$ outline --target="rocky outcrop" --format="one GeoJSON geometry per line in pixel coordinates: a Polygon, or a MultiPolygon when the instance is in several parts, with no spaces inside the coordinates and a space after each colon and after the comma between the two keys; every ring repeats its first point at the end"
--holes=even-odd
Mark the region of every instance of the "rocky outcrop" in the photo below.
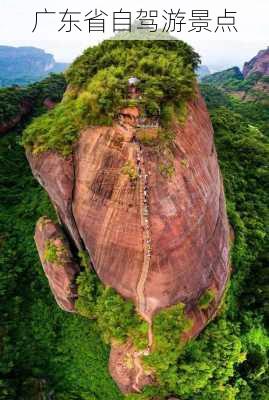
{"type": "Polygon", "coordinates": [[[62,157],[56,153],[52,152],[45,152],[37,156],[35,156],[28,151],[27,156],[28,160],[32,168],[33,174],[40,184],[47,192],[54,206],[59,219],[65,226],[78,249],[81,249],[81,240],[73,215],[72,207],[74,184],[74,170],[73,159],[72,157],[66,158],[62,157]]]}
{"type": "Polygon", "coordinates": [[[255,73],[259,73],[263,76],[268,76],[269,74],[269,46],[267,49],[259,51],[257,55],[248,62],[245,63],[243,69],[243,74],[244,78],[248,78],[251,74],[255,73]]]}
{"type": "MultiPolygon", "coordinates": [[[[85,247],[90,256],[94,269],[103,283],[113,288],[124,297],[133,300],[139,313],[149,324],[149,342],[152,341],[151,322],[153,315],[161,309],[181,302],[185,304],[186,315],[193,321],[191,330],[185,334],[185,340],[197,335],[215,315],[221,301],[229,275],[229,229],[225,206],[223,186],[213,139],[213,130],[204,101],[198,92],[196,98],[188,104],[185,124],[174,123],[173,130],[174,137],[169,146],[161,151],[156,145],[144,144],[142,139],[147,132],[147,128],[138,128],[139,109],[133,106],[121,111],[118,122],[110,127],[91,127],[82,131],[70,157],[64,158],[53,151],[35,155],[28,153],[28,157],[33,173],[48,193],[64,226],[78,248],[85,247]],[[200,307],[200,300],[209,290],[213,297],[206,307],[200,307]]],[[[110,371],[122,390],[127,391],[140,388],[153,377],[141,373],[137,356],[133,356],[132,367],[126,369],[125,357],[129,350],[121,347],[113,347],[110,360],[110,371]]],[[[150,127],[150,137],[158,137],[158,128],[150,127]]]]}
{"type": "Polygon", "coordinates": [[[32,111],[32,104],[30,101],[24,100],[20,106],[19,109],[20,109],[16,116],[0,124],[0,135],[6,133],[18,125],[24,116],[28,114],[32,111]]]}
{"type": "Polygon", "coordinates": [[[238,67],[235,67],[206,76],[202,79],[202,83],[212,85],[220,89],[228,94],[238,98],[239,99],[245,101],[256,101],[256,100],[264,102],[268,105],[269,84],[268,80],[269,70],[269,49],[260,52],[249,62],[244,64],[243,75],[238,67]]]}
{"type": "Polygon", "coordinates": [[[120,389],[124,393],[129,393],[135,391],[139,391],[143,387],[154,383],[154,378],[151,372],[144,371],[142,366],[136,366],[136,357],[137,351],[129,341],[121,345],[112,345],[110,354],[109,365],[109,371],[112,377],[117,383],[120,389]],[[138,369],[141,368],[140,375],[138,369]]]}
{"type": "Polygon", "coordinates": [[[244,99],[246,101],[253,101],[258,100],[261,102],[265,102],[267,105],[268,103],[269,87],[269,82],[262,81],[264,80],[262,78],[255,83],[250,91],[245,94],[244,99]]]}
{"type": "Polygon", "coordinates": [[[78,264],[74,260],[68,243],[64,237],[63,233],[59,226],[43,216],[37,223],[35,234],[35,240],[38,251],[43,267],[45,273],[48,279],[50,287],[57,303],[64,311],[74,312],[74,306],[77,296],[75,280],[80,271],[78,264]]]}
{"type": "Polygon", "coordinates": [[[43,102],[43,106],[49,110],[53,109],[55,107],[57,103],[49,98],[47,98],[49,97],[45,98],[43,102]]]}

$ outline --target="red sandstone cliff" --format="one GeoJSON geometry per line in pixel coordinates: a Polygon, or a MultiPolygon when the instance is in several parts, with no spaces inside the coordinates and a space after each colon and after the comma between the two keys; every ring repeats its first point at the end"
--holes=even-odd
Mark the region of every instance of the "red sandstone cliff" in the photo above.
{"type": "MultiPolygon", "coordinates": [[[[223,187],[213,140],[213,130],[205,104],[200,94],[188,104],[188,114],[184,126],[174,125],[175,140],[168,156],[158,152],[153,147],[144,145],[139,142],[138,108],[123,109],[119,122],[112,127],[92,127],[81,132],[78,142],[74,145],[72,157],[64,158],[53,151],[37,155],[27,155],[34,174],[48,193],[66,230],[78,248],[84,246],[89,252],[94,269],[104,284],[115,288],[122,296],[133,300],[139,312],[148,322],[159,309],[181,302],[186,305],[186,313],[193,321],[193,326],[187,337],[196,336],[215,314],[220,303],[229,275],[229,230],[225,207],[223,187]],[[208,289],[212,289],[215,298],[206,310],[201,310],[197,305],[200,297],[208,289]],[[136,166],[139,175],[133,180],[123,171],[126,165],[136,166]],[[168,177],[163,175],[161,166],[167,165],[167,156],[172,163],[172,174],[168,177]]],[[[122,358],[126,353],[113,349],[111,358],[113,365],[111,372],[123,391],[129,391],[133,384],[132,371],[122,371],[122,358]]],[[[148,379],[142,376],[137,385],[141,387],[148,379]]],[[[151,128],[151,132],[157,134],[158,128],[151,128]]],[[[50,275],[49,279],[52,287],[54,277],[50,275]]],[[[57,300],[57,284],[53,290],[57,300]]]]}
{"type": "Polygon", "coordinates": [[[245,63],[243,68],[243,72],[244,78],[250,77],[249,76],[253,73],[260,73],[264,76],[269,75],[269,46],[267,49],[259,51],[257,55],[248,62],[245,63]]]}

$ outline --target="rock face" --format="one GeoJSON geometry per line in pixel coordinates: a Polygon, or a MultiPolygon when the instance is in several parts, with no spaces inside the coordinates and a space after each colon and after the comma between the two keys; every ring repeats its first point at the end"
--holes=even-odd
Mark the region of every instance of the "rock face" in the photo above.
{"type": "Polygon", "coordinates": [[[43,106],[47,108],[49,110],[53,109],[56,105],[57,103],[49,98],[48,97],[44,99],[43,106]]]}
{"type": "Polygon", "coordinates": [[[269,46],[267,49],[259,51],[257,55],[248,62],[245,63],[243,68],[243,72],[244,78],[246,78],[252,74],[255,73],[259,73],[263,75],[264,76],[268,76],[269,74],[269,46]]]}
{"type": "MultiPolygon", "coordinates": [[[[176,137],[173,148],[173,174],[169,179],[161,173],[161,166],[167,161],[159,156],[152,147],[135,143],[132,139],[137,130],[130,123],[136,116],[136,110],[122,112],[127,124],[116,124],[112,127],[101,127],[89,128],[82,132],[73,152],[73,157],[64,158],[52,151],[35,156],[28,154],[28,158],[34,174],[48,193],[57,210],[60,217],[78,248],[83,243],[88,251],[96,272],[104,283],[116,289],[121,295],[138,303],[137,287],[141,278],[146,257],[145,242],[144,194],[147,199],[149,209],[147,219],[150,232],[150,260],[143,287],[145,313],[150,316],[160,309],[181,302],[185,303],[187,311],[191,312],[203,292],[210,287],[214,288],[216,304],[220,301],[229,272],[228,263],[228,228],[222,184],[215,148],[213,142],[213,129],[203,100],[199,94],[196,100],[189,104],[187,121],[183,127],[175,126],[176,137]],[[139,156],[148,180],[145,189],[141,184],[141,178],[132,180],[123,171],[125,165],[136,165],[139,156]]],[[[207,316],[197,329],[202,329],[206,322],[207,316]]]]}
{"type": "Polygon", "coordinates": [[[60,219],[66,227],[78,248],[81,249],[81,241],[73,215],[72,208],[72,203],[74,183],[74,166],[72,157],[66,158],[59,157],[56,153],[46,152],[36,157],[32,156],[31,153],[26,154],[32,168],[33,173],[35,177],[48,193],[53,204],[60,219]]]}
{"type": "Polygon", "coordinates": [[[137,352],[133,345],[129,341],[122,345],[116,345],[112,346],[110,354],[109,365],[109,371],[112,377],[117,383],[122,393],[129,393],[134,391],[138,391],[145,386],[150,385],[154,383],[154,378],[151,373],[144,372],[140,364],[136,365],[134,364],[138,363],[138,358],[134,357],[137,352]]]}
{"type": "Polygon", "coordinates": [[[37,222],[35,234],[35,241],[44,270],[49,282],[50,287],[57,303],[64,311],[74,312],[74,307],[75,299],[77,298],[75,280],[80,271],[78,264],[73,259],[68,243],[64,238],[64,236],[59,226],[48,219],[43,217],[37,222]]]}
{"type": "MultiPolygon", "coordinates": [[[[119,120],[111,127],[92,127],[83,131],[74,147],[72,156],[67,159],[52,151],[38,155],[27,154],[33,173],[48,193],[63,224],[78,248],[85,247],[90,255],[94,269],[104,284],[112,287],[125,298],[132,299],[142,317],[149,322],[158,310],[181,302],[185,304],[186,315],[193,320],[192,329],[186,333],[186,339],[197,335],[215,315],[222,298],[229,275],[229,228],[226,213],[222,181],[213,139],[213,130],[205,104],[198,92],[196,98],[188,104],[185,124],[173,123],[174,140],[169,151],[160,152],[153,146],[143,144],[142,138],[149,130],[139,124],[139,110],[135,107],[122,110],[119,120]],[[214,296],[208,307],[199,307],[199,300],[209,289],[214,296]]],[[[126,352],[121,349],[113,349],[109,369],[123,391],[130,391],[133,387],[132,370],[127,375],[121,370],[126,352]]],[[[43,253],[42,244],[48,237],[47,233],[37,228],[36,239],[41,257],[43,253]]],[[[55,295],[58,300],[53,275],[47,272],[54,266],[44,267],[55,295]]],[[[149,377],[136,375],[136,388],[142,387],[149,377]]],[[[150,136],[158,135],[158,128],[150,127],[150,136]]]]}

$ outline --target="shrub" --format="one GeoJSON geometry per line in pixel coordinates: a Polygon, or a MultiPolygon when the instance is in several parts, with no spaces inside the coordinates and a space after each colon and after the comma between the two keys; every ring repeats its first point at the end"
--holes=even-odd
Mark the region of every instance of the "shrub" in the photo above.
{"type": "Polygon", "coordinates": [[[57,262],[58,260],[58,250],[56,246],[53,242],[54,241],[47,241],[45,246],[44,257],[45,261],[47,261],[53,263],[57,262]]]}
{"type": "Polygon", "coordinates": [[[90,269],[88,265],[83,272],[81,272],[77,278],[76,282],[78,286],[78,298],[75,304],[75,308],[79,314],[90,319],[96,319],[96,300],[98,289],[99,284],[97,279],[94,273],[90,269]]]}
{"type": "Polygon", "coordinates": [[[122,168],[121,170],[123,174],[128,176],[131,181],[135,181],[137,179],[138,175],[137,169],[129,160],[122,168]]]}
{"type": "Polygon", "coordinates": [[[44,256],[45,261],[52,263],[58,264],[60,265],[64,263],[67,254],[67,250],[65,249],[64,245],[56,246],[54,242],[54,240],[48,240],[45,245],[44,256]]]}
{"type": "Polygon", "coordinates": [[[167,178],[171,178],[174,175],[175,171],[174,165],[171,163],[161,163],[159,166],[159,170],[161,174],[162,175],[167,178]]]}
{"type": "Polygon", "coordinates": [[[206,289],[204,293],[201,296],[198,301],[198,307],[202,310],[206,310],[210,305],[214,299],[215,298],[215,294],[214,294],[213,290],[209,289],[206,289]]]}
{"type": "Polygon", "coordinates": [[[106,343],[110,343],[113,341],[123,342],[130,338],[138,348],[144,348],[143,346],[147,344],[147,325],[137,314],[133,303],[122,298],[114,289],[104,286],[98,279],[94,271],[88,267],[80,273],[77,279],[78,289],[78,298],[75,305],[77,312],[90,319],[95,319],[100,332],[106,343]]]}
{"type": "Polygon", "coordinates": [[[103,288],[101,296],[97,300],[96,308],[97,320],[98,326],[106,343],[110,343],[113,339],[122,343],[127,340],[129,331],[135,328],[139,323],[139,318],[136,313],[134,305],[131,301],[126,301],[111,288],[103,288]]]}

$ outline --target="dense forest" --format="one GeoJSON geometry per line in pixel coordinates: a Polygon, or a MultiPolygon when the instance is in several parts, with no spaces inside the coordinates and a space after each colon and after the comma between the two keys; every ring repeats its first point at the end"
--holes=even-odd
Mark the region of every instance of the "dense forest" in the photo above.
{"type": "MultiPolygon", "coordinates": [[[[268,157],[269,110],[266,104],[259,102],[243,102],[210,85],[200,85],[203,95],[207,102],[215,132],[215,141],[224,181],[229,219],[235,236],[231,255],[232,279],[219,315],[198,338],[183,346],[176,340],[175,329],[182,329],[182,308],[171,309],[170,315],[160,313],[154,320],[154,331],[158,351],[145,358],[145,365],[154,366],[158,380],[158,386],[147,387],[143,393],[129,396],[130,400],[163,399],[172,394],[184,400],[268,400],[269,303],[268,240],[265,235],[268,224],[268,172],[265,167],[268,157]]],[[[110,400],[123,398],[107,371],[108,347],[99,332],[110,327],[106,334],[116,336],[115,325],[125,323],[116,312],[124,307],[111,291],[100,288],[89,273],[81,274],[80,281],[81,296],[77,307],[84,316],[67,314],[57,307],[51,294],[36,251],[33,239],[34,226],[39,216],[46,215],[54,219],[54,212],[45,193],[33,178],[21,145],[21,135],[26,126],[24,145],[35,146],[33,124],[38,124],[43,130],[41,136],[46,139],[37,144],[43,148],[62,147],[62,136],[53,142],[53,133],[49,127],[49,113],[58,113],[59,127],[63,123],[61,109],[67,101],[67,116],[70,110],[68,102],[79,104],[75,88],[58,108],[45,114],[42,106],[36,110],[35,115],[42,115],[29,126],[30,118],[0,140],[0,215],[0,247],[0,283],[1,309],[0,346],[1,351],[0,372],[0,400],[14,399],[31,400],[40,398],[62,400],[110,400]],[[96,320],[87,318],[90,309],[103,317],[96,320]],[[93,300],[95,290],[101,290],[101,300],[96,304],[93,300]],[[112,313],[107,311],[112,304],[112,313]]],[[[111,65],[111,58],[104,52],[100,50],[109,70],[107,77],[113,84],[103,89],[104,72],[97,73],[93,84],[99,100],[98,119],[103,112],[113,118],[114,107],[121,104],[121,88],[112,101],[115,85],[120,82],[125,72],[120,64],[120,56],[116,46],[108,43],[114,61],[119,63],[115,70],[111,65]]],[[[150,109],[145,108],[145,112],[154,112],[155,107],[163,109],[167,96],[165,84],[173,84],[173,78],[163,57],[162,50],[150,49],[160,59],[166,78],[166,82],[156,82],[157,68],[154,64],[154,56],[150,56],[145,64],[139,64],[135,73],[147,76],[145,89],[152,100],[150,109]],[[149,90],[152,85],[156,88],[153,93],[149,90]],[[148,83],[150,73],[152,77],[148,83]]],[[[86,64],[80,58],[68,72],[74,88],[89,85],[85,77],[98,70],[99,50],[88,50],[95,63],[86,64]]],[[[193,80],[192,69],[187,69],[183,82],[187,85],[193,80]]],[[[188,66],[193,58],[193,68],[198,61],[194,53],[185,52],[190,58],[184,60],[188,66]]],[[[187,99],[193,92],[185,90],[181,95],[187,99]]],[[[71,133],[67,143],[67,151],[74,138],[71,133]]],[[[126,315],[132,311],[127,302],[125,306],[126,315]]],[[[178,67],[181,74],[184,69],[184,63],[178,67]]],[[[130,59],[130,67],[136,59],[130,59]]],[[[146,51],[141,45],[140,52],[146,51]]],[[[209,300],[203,299],[204,305],[209,300]]]]}
{"type": "Polygon", "coordinates": [[[56,103],[61,100],[63,92],[66,87],[66,82],[64,76],[60,74],[52,74],[41,82],[37,82],[25,87],[16,86],[7,88],[0,88],[0,124],[5,123],[14,118],[20,113],[24,104],[27,104],[32,114],[39,115],[42,108],[44,100],[48,98],[56,103]]]}

